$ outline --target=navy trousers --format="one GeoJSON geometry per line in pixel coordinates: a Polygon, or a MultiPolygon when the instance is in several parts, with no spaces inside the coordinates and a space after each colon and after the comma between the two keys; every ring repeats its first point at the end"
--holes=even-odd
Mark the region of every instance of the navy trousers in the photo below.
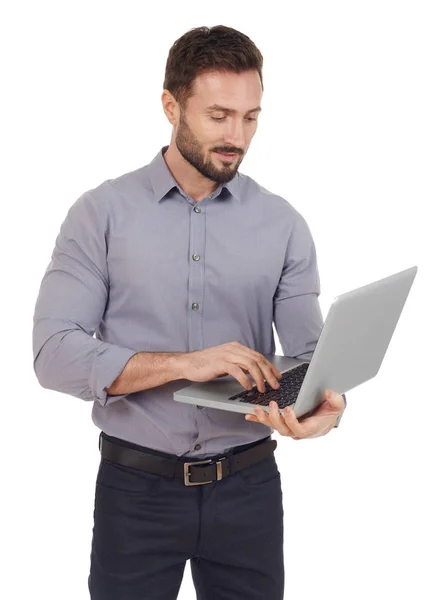
{"type": "MultiPolygon", "coordinates": [[[[101,457],[96,483],[92,545],[88,584],[91,600],[176,600],[182,582],[186,561],[190,560],[191,573],[198,600],[284,600],[283,523],[283,499],[280,475],[273,452],[270,456],[232,475],[211,483],[188,487],[179,479],[146,472],[112,462],[101,457]]],[[[189,459],[139,446],[102,433],[109,440],[154,454],[184,461],[189,459]]],[[[226,454],[230,461],[233,454],[258,444],[256,443],[236,447],[226,454]]]]}

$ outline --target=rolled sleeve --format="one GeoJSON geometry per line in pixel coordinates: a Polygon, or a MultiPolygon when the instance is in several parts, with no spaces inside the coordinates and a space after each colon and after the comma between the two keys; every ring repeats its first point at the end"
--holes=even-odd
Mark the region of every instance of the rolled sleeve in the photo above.
{"type": "Polygon", "coordinates": [[[123,370],[129,360],[137,351],[119,347],[109,344],[103,343],[97,348],[89,378],[89,386],[94,397],[104,406],[127,396],[129,394],[117,395],[108,395],[106,390],[115,380],[123,370]]]}
{"type": "Polygon", "coordinates": [[[33,369],[41,386],[86,400],[98,401],[104,406],[128,395],[108,396],[105,388],[111,385],[137,350],[106,342],[93,336],[103,318],[109,295],[106,237],[108,218],[104,200],[97,200],[87,191],[70,208],[60,228],[50,262],[42,279],[33,317],[33,369]]]}

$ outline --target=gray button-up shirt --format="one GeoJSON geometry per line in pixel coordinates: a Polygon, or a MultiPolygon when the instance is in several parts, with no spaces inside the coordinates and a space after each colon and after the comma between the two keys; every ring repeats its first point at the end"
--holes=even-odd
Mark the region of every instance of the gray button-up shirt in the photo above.
{"type": "Polygon", "coordinates": [[[262,354],[275,354],[273,321],[285,356],[311,359],[323,324],[318,298],[320,287],[314,242],[305,219],[283,198],[268,191],[248,176],[240,173],[199,202],[195,202],[177,184],[163,157],[165,145],[148,165],[105,182],[83,194],[70,208],[60,228],[50,262],[43,276],[35,308],[33,334],[34,371],[41,386],[93,402],[92,418],[97,427],[110,435],[178,456],[204,457],[225,452],[230,448],[262,439],[275,431],[262,424],[246,421],[244,414],[176,402],[172,392],[191,383],[184,379],[130,394],[108,396],[106,390],[122,371],[129,359],[138,352],[190,352],[236,340],[262,354]]]}

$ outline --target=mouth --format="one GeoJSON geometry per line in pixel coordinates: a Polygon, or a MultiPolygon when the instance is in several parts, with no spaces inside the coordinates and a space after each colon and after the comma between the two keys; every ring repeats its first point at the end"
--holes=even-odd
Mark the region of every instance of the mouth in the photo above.
{"type": "Polygon", "coordinates": [[[237,155],[236,153],[226,153],[214,152],[222,159],[228,161],[235,159],[237,155]]]}

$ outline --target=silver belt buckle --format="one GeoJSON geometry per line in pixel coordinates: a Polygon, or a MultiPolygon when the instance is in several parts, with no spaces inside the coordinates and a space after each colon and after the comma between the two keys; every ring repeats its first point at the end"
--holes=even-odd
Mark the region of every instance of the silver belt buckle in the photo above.
{"type": "MultiPolygon", "coordinates": [[[[186,486],[192,486],[205,484],[214,482],[214,480],[199,482],[189,482],[190,473],[187,468],[191,465],[194,465],[211,463],[212,459],[202,461],[188,462],[184,463],[184,482],[186,486]]],[[[225,460],[223,459],[216,461],[217,469],[217,480],[222,480],[222,469],[221,460],[225,460]]]]}

